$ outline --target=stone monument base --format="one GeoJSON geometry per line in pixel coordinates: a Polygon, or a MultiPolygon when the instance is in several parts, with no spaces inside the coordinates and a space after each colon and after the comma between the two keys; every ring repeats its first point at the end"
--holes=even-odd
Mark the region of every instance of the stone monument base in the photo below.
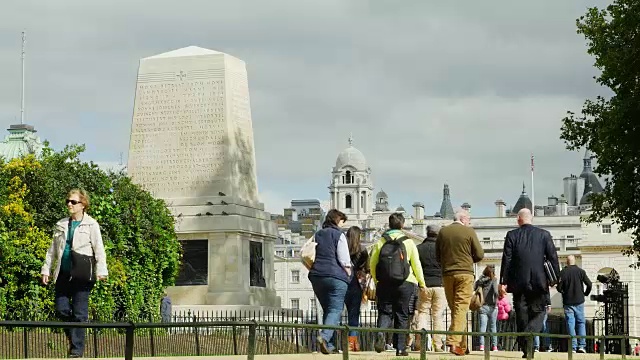
{"type": "Polygon", "coordinates": [[[206,285],[192,285],[171,287],[167,291],[174,305],[192,306],[197,305],[271,307],[275,308],[280,307],[280,300],[274,288],[274,266],[273,262],[274,244],[277,234],[276,224],[273,222],[261,203],[251,202],[230,196],[213,196],[208,197],[173,199],[167,200],[170,211],[176,218],[176,232],[179,240],[187,242],[191,240],[206,240],[208,244],[208,268],[206,285]]]}

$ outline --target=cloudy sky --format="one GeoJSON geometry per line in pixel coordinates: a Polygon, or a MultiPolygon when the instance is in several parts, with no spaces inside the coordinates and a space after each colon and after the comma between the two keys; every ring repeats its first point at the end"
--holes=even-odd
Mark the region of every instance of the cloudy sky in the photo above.
{"type": "Polygon", "coordinates": [[[347,146],[348,133],[353,133],[354,145],[364,153],[373,172],[376,193],[382,187],[389,195],[391,204],[409,206],[415,201],[425,202],[427,215],[440,208],[443,183],[450,184],[454,206],[469,201],[475,215],[493,215],[495,199],[502,198],[512,207],[522,190],[522,182],[530,183],[529,158],[532,151],[536,159],[536,200],[541,205],[550,194],[561,195],[563,176],[580,173],[582,153],[568,152],[559,138],[561,119],[567,110],[579,110],[584,99],[605,92],[593,84],[593,59],[586,54],[585,39],[575,32],[575,19],[599,1],[537,1],[315,0],[304,0],[102,1],[67,0],[53,1],[3,0],[0,19],[0,125],[5,127],[20,120],[20,31],[27,29],[27,119],[56,149],[75,142],[87,144],[85,159],[107,164],[118,163],[122,152],[126,163],[138,59],[186,46],[195,45],[229,53],[246,61],[249,78],[260,192],[268,210],[279,213],[293,198],[328,199],[329,175],[338,153],[347,146]]]}

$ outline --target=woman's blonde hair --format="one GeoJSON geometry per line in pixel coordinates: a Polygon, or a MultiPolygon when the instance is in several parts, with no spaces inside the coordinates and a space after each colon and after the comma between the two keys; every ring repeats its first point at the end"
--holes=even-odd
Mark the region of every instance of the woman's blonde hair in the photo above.
{"type": "Polygon", "coordinates": [[[73,189],[68,193],[67,198],[68,198],[72,195],[78,195],[80,201],[84,206],[84,212],[88,211],[90,204],[90,198],[88,193],[83,189],[73,189]]]}

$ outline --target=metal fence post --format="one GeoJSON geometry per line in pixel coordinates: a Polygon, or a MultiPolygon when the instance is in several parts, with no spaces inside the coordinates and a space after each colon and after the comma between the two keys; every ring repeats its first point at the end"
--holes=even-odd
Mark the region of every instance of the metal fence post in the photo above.
{"type": "Polygon", "coordinates": [[[93,333],[93,338],[94,354],[94,358],[98,358],[98,346],[97,333],[98,329],[97,328],[93,328],[92,335],[93,333]]]}
{"type": "Polygon", "coordinates": [[[233,347],[234,355],[238,355],[238,347],[236,330],[236,326],[234,324],[232,327],[232,333],[233,347]]]}
{"type": "Polygon", "coordinates": [[[421,330],[420,347],[420,360],[426,360],[427,358],[426,352],[427,350],[427,331],[424,329],[421,330]]]}
{"type": "Polygon", "coordinates": [[[533,333],[528,333],[527,336],[526,348],[527,352],[527,360],[532,360],[534,356],[534,350],[533,352],[534,344],[534,338],[533,333]]]}
{"type": "Polygon", "coordinates": [[[484,352],[484,359],[486,360],[490,360],[491,354],[491,347],[490,345],[492,344],[491,333],[489,332],[484,334],[484,345],[485,343],[484,352]],[[489,344],[489,346],[486,345],[489,344]],[[488,333],[488,337],[487,335],[488,333]]]}
{"type": "Polygon", "coordinates": [[[606,343],[605,345],[606,340],[606,336],[602,336],[601,338],[600,336],[600,342],[599,349],[600,359],[603,360],[605,359],[605,351],[606,343]]]}
{"type": "Polygon", "coordinates": [[[622,359],[624,360],[626,359],[627,351],[627,345],[628,343],[627,339],[627,335],[624,335],[623,338],[620,339],[620,346],[622,359]]]}
{"type": "Polygon", "coordinates": [[[249,326],[248,342],[247,349],[247,360],[254,360],[256,351],[256,333],[257,323],[254,319],[254,323],[250,325],[249,326]]]}
{"type": "Polygon", "coordinates": [[[197,315],[195,315],[193,316],[194,328],[195,341],[196,351],[196,355],[199,356],[200,356],[200,344],[199,333],[199,329],[197,325],[198,320],[197,315]]]}
{"type": "Polygon", "coordinates": [[[265,325],[266,339],[265,338],[266,345],[266,349],[267,355],[269,355],[271,354],[270,347],[270,335],[269,326],[267,325],[265,325]]]}
{"type": "Polygon", "coordinates": [[[568,360],[572,360],[573,358],[573,349],[572,344],[573,338],[570,334],[568,341],[568,343],[567,356],[568,360]]]}
{"type": "Polygon", "coordinates": [[[340,330],[341,334],[342,354],[342,356],[343,360],[349,360],[349,346],[348,337],[349,329],[348,325],[345,325],[343,329],[340,330]]]}
{"type": "Polygon", "coordinates": [[[27,327],[23,328],[23,345],[24,357],[25,359],[29,357],[28,354],[28,338],[27,327]]]}
{"type": "Polygon", "coordinates": [[[125,347],[125,360],[133,360],[134,352],[134,327],[135,327],[134,323],[129,323],[129,325],[126,329],[126,335],[125,340],[126,338],[125,347]]]}
{"type": "MultiPolygon", "coordinates": [[[[155,328],[149,328],[149,332],[150,338],[149,336],[150,344],[151,356],[154,357],[155,357],[155,345],[154,336],[155,328]]],[[[150,323],[153,323],[153,318],[152,314],[149,314],[149,317],[150,323]]]]}

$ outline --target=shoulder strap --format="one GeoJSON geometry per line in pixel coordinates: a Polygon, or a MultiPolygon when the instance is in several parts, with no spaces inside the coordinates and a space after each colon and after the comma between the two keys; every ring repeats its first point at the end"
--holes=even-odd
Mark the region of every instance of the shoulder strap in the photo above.
{"type": "Polygon", "coordinates": [[[71,248],[73,248],[73,235],[72,237],[71,235],[72,223],[72,218],[70,215],[68,222],[68,228],[67,237],[71,236],[71,240],[71,248]]]}
{"type": "Polygon", "coordinates": [[[386,233],[385,232],[382,236],[387,242],[392,241],[394,240],[386,233]]]}

